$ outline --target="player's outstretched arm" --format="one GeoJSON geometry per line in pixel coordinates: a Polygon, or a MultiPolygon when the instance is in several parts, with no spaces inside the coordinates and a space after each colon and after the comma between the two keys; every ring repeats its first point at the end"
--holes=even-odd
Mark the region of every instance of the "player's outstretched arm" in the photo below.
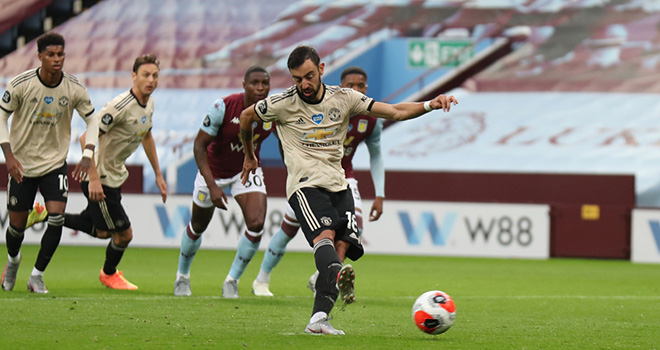
{"type": "Polygon", "coordinates": [[[256,113],[253,104],[242,111],[240,118],[240,136],[245,155],[243,168],[241,174],[242,183],[246,185],[250,172],[254,173],[258,167],[258,163],[254,149],[254,145],[252,141],[253,137],[253,133],[252,126],[254,122],[261,122],[261,120],[256,113]]]}
{"type": "Polygon", "coordinates": [[[446,112],[450,111],[452,104],[454,105],[458,104],[458,100],[453,96],[440,95],[433,99],[425,102],[405,102],[392,105],[380,102],[375,102],[369,114],[370,115],[390,120],[399,121],[416,118],[432,110],[441,109],[446,112]]]}
{"type": "Polygon", "coordinates": [[[154,171],[156,183],[159,189],[162,199],[163,203],[165,203],[167,198],[167,185],[159,166],[159,161],[157,156],[157,152],[154,139],[150,129],[145,135],[142,141],[143,148],[147,156],[154,171]]]}

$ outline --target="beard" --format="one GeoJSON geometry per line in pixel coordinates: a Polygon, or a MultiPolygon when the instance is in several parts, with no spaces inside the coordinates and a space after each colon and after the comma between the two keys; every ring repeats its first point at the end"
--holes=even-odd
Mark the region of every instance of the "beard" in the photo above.
{"type": "MultiPolygon", "coordinates": [[[[296,86],[297,91],[300,97],[303,101],[307,103],[314,104],[319,103],[322,98],[317,99],[316,95],[317,96],[321,88],[325,88],[321,81],[319,81],[319,85],[315,88],[309,96],[306,95],[296,86]]],[[[308,91],[309,93],[309,90],[305,90],[308,91]]]]}

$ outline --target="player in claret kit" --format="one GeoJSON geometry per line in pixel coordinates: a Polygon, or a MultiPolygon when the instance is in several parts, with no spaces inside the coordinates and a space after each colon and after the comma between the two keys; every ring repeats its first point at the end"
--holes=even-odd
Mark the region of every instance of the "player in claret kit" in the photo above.
{"type": "MultiPolygon", "coordinates": [[[[239,240],[236,256],[222,287],[222,297],[227,298],[239,298],[238,283],[242,274],[257,250],[261,241],[266,213],[266,190],[262,169],[258,166],[245,182],[241,182],[241,172],[244,155],[239,133],[239,116],[243,109],[268,96],[270,85],[270,76],[263,67],[253,66],[246,71],[243,83],[244,92],[233,94],[215,101],[205,118],[194,142],[194,155],[199,170],[194,185],[192,211],[192,218],[182,235],[178,269],[175,282],[174,294],[178,296],[191,296],[190,277],[190,268],[195,255],[201,244],[201,238],[212,218],[215,208],[226,210],[227,200],[223,189],[230,188],[231,193],[241,208],[246,226],[239,240]]],[[[258,157],[261,143],[272,131],[274,123],[255,123],[254,133],[250,139],[258,157]]]]}

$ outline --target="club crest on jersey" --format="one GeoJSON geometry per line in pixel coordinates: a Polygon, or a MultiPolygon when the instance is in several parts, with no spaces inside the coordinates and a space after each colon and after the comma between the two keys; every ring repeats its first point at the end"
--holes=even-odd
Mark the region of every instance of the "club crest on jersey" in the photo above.
{"type": "Polygon", "coordinates": [[[210,116],[207,114],[204,119],[203,122],[203,126],[205,127],[209,127],[211,123],[210,116]]]}
{"type": "Polygon", "coordinates": [[[323,114],[316,114],[311,117],[312,121],[318,125],[322,122],[324,118],[323,114]]]}
{"type": "Polygon", "coordinates": [[[258,108],[259,112],[263,115],[265,115],[267,112],[267,102],[266,100],[262,100],[260,104],[259,102],[258,108]]]}
{"type": "Polygon", "coordinates": [[[147,119],[147,117],[146,116],[142,116],[141,120],[143,124],[145,124],[147,119]]]}
{"type": "Polygon", "coordinates": [[[110,125],[113,121],[113,117],[110,113],[106,114],[101,118],[101,122],[105,125],[110,125]]]}
{"type": "Polygon", "coordinates": [[[54,98],[50,96],[48,96],[44,98],[44,102],[46,102],[46,104],[51,104],[54,100],[54,98]]]}
{"type": "Polygon", "coordinates": [[[262,124],[262,125],[263,130],[267,130],[266,131],[271,129],[272,127],[272,122],[266,122],[262,124]]]}
{"type": "Polygon", "coordinates": [[[60,106],[64,107],[68,105],[69,104],[69,100],[68,97],[64,96],[60,97],[58,102],[60,106]]]}
{"type": "Polygon", "coordinates": [[[336,122],[340,120],[341,118],[341,112],[339,109],[335,108],[331,108],[329,112],[329,117],[332,122],[336,122]]]}
{"type": "Polygon", "coordinates": [[[362,133],[366,132],[368,124],[368,121],[366,120],[360,120],[357,128],[358,132],[362,133]]]}
{"type": "Polygon", "coordinates": [[[11,99],[11,94],[7,91],[5,91],[2,98],[2,101],[6,103],[9,103],[11,99]]]}

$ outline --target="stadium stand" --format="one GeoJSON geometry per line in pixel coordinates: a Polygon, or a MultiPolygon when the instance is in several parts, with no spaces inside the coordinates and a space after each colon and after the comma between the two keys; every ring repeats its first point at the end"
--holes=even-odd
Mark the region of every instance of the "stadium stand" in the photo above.
{"type": "MultiPolygon", "coordinates": [[[[190,150],[185,144],[195,133],[209,102],[223,94],[209,89],[223,88],[222,93],[239,90],[244,69],[251,64],[266,65],[271,72],[273,92],[292,84],[283,62],[292,47],[302,42],[316,46],[329,64],[326,68],[327,83],[338,83],[338,72],[348,65],[357,64],[370,68],[370,94],[396,101],[409,99],[420,100],[461,86],[468,102],[494,113],[506,110],[507,105],[489,105],[499,92],[518,92],[508,98],[526,101],[518,119],[502,119],[502,136],[507,128],[526,127],[525,117],[547,115],[543,105],[550,95],[524,95],[530,92],[593,92],[656,93],[660,86],[657,69],[660,46],[658,7],[646,2],[627,0],[612,2],[572,1],[337,1],[330,3],[319,0],[291,2],[285,1],[225,0],[221,1],[199,0],[192,6],[184,0],[161,1],[147,0],[137,3],[126,0],[103,1],[57,28],[68,39],[66,70],[79,76],[88,87],[98,108],[108,98],[105,89],[123,89],[130,84],[130,65],[135,54],[150,52],[158,54],[163,67],[157,99],[157,113],[165,126],[155,128],[160,152],[168,161],[176,161],[190,150]],[[400,66],[406,59],[391,60],[400,49],[381,50],[378,43],[392,43],[410,37],[435,38],[460,34],[481,49],[494,48],[497,39],[513,27],[525,26],[529,35],[502,47],[492,59],[473,63],[473,69],[421,68],[408,75],[400,66]],[[443,81],[446,72],[465,72],[451,81],[443,81]],[[439,74],[436,80],[414,79],[439,74]],[[399,87],[389,91],[378,88],[390,85],[399,87]],[[370,61],[359,61],[366,51],[370,61]],[[179,101],[195,101],[193,107],[179,101]]],[[[487,159],[470,162],[468,155],[491,153],[492,149],[478,137],[474,141],[486,150],[474,151],[456,148],[466,161],[453,163],[455,170],[504,170],[521,166],[519,150],[527,158],[528,151],[511,147],[504,153],[506,161],[496,167],[487,159]]],[[[0,60],[0,76],[4,81],[37,64],[33,42],[0,60]]],[[[574,164],[593,165],[602,171],[640,168],[636,163],[624,162],[612,167],[599,160],[596,164],[585,161],[574,164]]],[[[639,173],[638,190],[653,188],[652,170],[639,173]]],[[[655,108],[645,96],[637,95],[641,111],[655,108]]],[[[577,128],[587,128],[589,121],[574,122],[570,117],[562,122],[577,128]]],[[[530,156],[528,166],[552,164],[530,156]]],[[[589,95],[575,95],[574,103],[589,103],[589,95]]],[[[447,161],[430,158],[426,163],[438,168],[447,161]]],[[[393,160],[389,164],[407,171],[406,163],[393,160]]],[[[534,117],[530,123],[541,128],[549,125],[534,117]]],[[[617,125],[616,115],[598,118],[617,125]]],[[[560,169],[572,171],[565,161],[560,169]]],[[[72,160],[79,151],[72,147],[72,160]]],[[[605,107],[597,113],[610,113],[605,107]]],[[[613,96],[601,95],[603,101],[613,96]]],[[[590,113],[585,109],[578,114],[590,113]]]]}

